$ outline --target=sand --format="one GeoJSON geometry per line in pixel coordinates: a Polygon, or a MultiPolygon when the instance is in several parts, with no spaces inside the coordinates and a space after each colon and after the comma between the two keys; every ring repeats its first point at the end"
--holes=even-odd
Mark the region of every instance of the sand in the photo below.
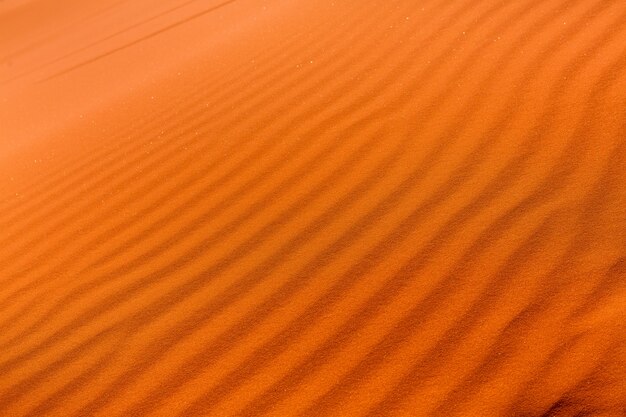
{"type": "Polygon", "coordinates": [[[358,0],[164,0],[3,0],[0,9],[0,416],[608,416],[626,416],[626,5],[620,0],[358,0]]]}

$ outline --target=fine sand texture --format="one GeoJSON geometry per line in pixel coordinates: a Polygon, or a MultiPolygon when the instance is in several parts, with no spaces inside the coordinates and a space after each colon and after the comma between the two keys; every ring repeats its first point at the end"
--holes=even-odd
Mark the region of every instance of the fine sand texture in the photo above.
{"type": "Polygon", "coordinates": [[[626,4],[625,0],[1,0],[0,5],[0,417],[363,416],[523,417],[626,416],[626,4]]]}

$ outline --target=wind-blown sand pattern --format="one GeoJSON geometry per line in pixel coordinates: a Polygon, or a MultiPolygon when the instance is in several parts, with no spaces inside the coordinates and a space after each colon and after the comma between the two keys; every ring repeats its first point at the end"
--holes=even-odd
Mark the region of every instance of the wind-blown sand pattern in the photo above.
{"type": "Polygon", "coordinates": [[[0,11],[0,416],[626,416],[626,2],[619,0],[334,0],[165,0],[3,0],[0,11]]]}

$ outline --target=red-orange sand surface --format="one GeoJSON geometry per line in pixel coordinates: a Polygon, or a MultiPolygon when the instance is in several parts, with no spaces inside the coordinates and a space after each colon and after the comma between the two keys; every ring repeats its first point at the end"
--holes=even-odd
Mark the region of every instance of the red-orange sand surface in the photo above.
{"type": "Polygon", "coordinates": [[[620,0],[0,0],[0,416],[446,416],[626,416],[626,1],[620,0]]]}

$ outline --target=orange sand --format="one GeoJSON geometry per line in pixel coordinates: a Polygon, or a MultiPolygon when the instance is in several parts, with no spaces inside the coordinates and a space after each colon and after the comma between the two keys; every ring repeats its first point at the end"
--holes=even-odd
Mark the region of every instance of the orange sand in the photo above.
{"type": "Polygon", "coordinates": [[[98,0],[3,0],[0,7],[0,414],[6,416],[509,416],[626,416],[626,2],[618,0],[315,0],[98,0]]]}

